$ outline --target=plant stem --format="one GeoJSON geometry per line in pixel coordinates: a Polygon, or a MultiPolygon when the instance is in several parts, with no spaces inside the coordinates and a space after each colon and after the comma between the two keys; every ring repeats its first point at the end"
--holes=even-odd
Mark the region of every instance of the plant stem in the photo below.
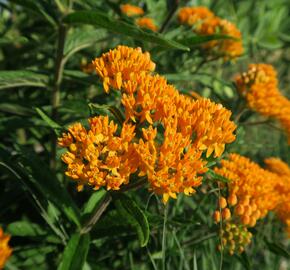
{"type": "Polygon", "coordinates": [[[80,233],[83,234],[90,232],[93,227],[97,222],[105,210],[106,210],[112,199],[111,195],[108,191],[100,204],[100,205],[95,211],[91,217],[85,224],[81,230],[80,233]]]}
{"type": "MultiPolygon", "coordinates": [[[[62,81],[64,65],[63,56],[65,41],[67,29],[66,29],[65,25],[61,24],[59,26],[58,42],[56,54],[55,69],[55,73],[53,82],[52,97],[51,103],[52,105],[52,112],[51,116],[54,121],[57,121],[58,115],[58,110],[60,103],[60,86],[62,81]]],[[[50,166],[54,171],[56,167],[56,147],[57,147],[55,134],[54,133],[50,136],[52,137],[51,142],[52,147],[51,152],[50,166]]]]}
{"type": "Polygon", "coordinates": [[[164,208],[164,220],[163,225],[162,242],[162,270],[166,270],[166,236],[167,224],[168,208],[168,204],[166,204],[164,208]]]}
{"type": "Polygon", "coordinates": [[[164,31],[168,25],[170,21],[175,13],[177,9],[179,4],[179,0],[175,0],[175,2],[172,7],[168,14],[159,31],[159,33],[165,32],[164,31]]]}

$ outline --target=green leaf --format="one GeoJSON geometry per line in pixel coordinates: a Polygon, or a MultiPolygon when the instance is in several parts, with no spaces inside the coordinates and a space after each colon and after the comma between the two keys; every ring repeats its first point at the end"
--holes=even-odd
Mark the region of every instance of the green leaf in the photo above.
{"type": "Polygon", "coordinates": [[[131,233],[134,229],[131,225],[118,211],[114,210],[112,210],[99,220],[95,225],[91,231],[91,235],[94,239],[97,238],[110,237],[114,236],[118,236],[121,234],[131,233]]]}
{"type": "Polygon", "coordinates": [[[60,183],[52,171],[48,168],[47,164],[43,162],[35,153],[31,151],[27,148],[17,145],[15,150],[20,154],[12,161],[13,158],[6,149],[2,145],[0,148],[2,156],[6,154],[6,158],[12,160],[6,160],[11,164],[9,164],[19,175],[24,176],[20,178],[30,187],[31,187],[37,191],[41,197],[41,199],[45,198],[49,201],[53,202],[57,206],[58,210],[63,212],[67,217],[71,221],[79,227],[80,227],[80,215],[79,210],[70,196],[64,187],[60,183]]]}
{"type": "Polygon", "coordinates": [[[12,44],[24,44],[28,42],[28,39],[26,37],[22,36],[17,36],[19,37],[4,37],[0,38],[0,46],[2,46],[12,44]]]}
{"type": "Polygon", "coordinates": [[[82,269],[85,263],[87,255],[89,250],[90,240],[90,235],[88,234],[83,234],[75,233],[71,238],[63,253],[62,260],[58,268],[58,270],[78,270],[82,269]]]}
{"type": "Polygon", "coordinates": [[[55,131],[56,135],[59,135],[60,134],[60,130],[64,129],[58,124],[54,121],[48,116],[40,109],[39,108],[35,108],[35,109],[42,119],[55,131]]]}
{"type": "Polygon", "coordinates": [[[117,107],[103,104],[99,104],[89,103],[88,105],[92,113],[97,112],[95,113],[99,114],[99,112],[105,110],[110,112],[116,119],[119,123],[120,124],[122,125],[125,120],[123,115],[122,113],[117,107]]]}
{"type": "Polygon", "coordinates": [[[275,254],[283,257],[287,259],[290,259],[290,253],[285,246],[284,246],[280,243],[270,242],[266,239],[265,238],[265,242],[268,248],[271,252],[275,254]]]}
{"type": "Polygon", "coordinates": [[[10,223],[7,228],[7,231],[13,236],[30,237],[37,236],[41,236],[46,235],[46,231],[44,230],[37,224],[26,221],[15,221],[17,222],[10,223]]]}
{"type": "Polygon", "coordinates": [[[91,215],[102,200],[104,197],[106,193],[106,191],[104,190],[101,190],[94,192],[90,197],[88,201],[84,206],[82,211],[82,215],[84,216],[91,215]]]}
{"type": "Polygon", "coordinates": [[[18,87],[22,87],[26,86],[33,87],[40,87],[44,88],[47,87],[48,80],[48,76],[36,72],[23,70],[18,70],[20,71],[0,71],[0,90],[3,89],[18,87]]]}
{"type": "Polygon", "coordinates": [[[188,38],[183,39],[179,40],[179,42],[189,47],[197,46],[204,43],[211,41],[216,40],[230,39],[237,40],[237,39],[227,35],[215,34],[213,35],[195,35],[188,38]]]}
{"type": "Polygon", "coordinates": [[[101,87],[102,87],[102,83],[101,85],[100,82],[97,76],[95,75],[89,75],[81,71],[77,70],[65,70],[64,73],[64,79],[68,80],[72,80],[86,85],[95,84],[100,86],[101,87]]]}
{"type": "Polygon", "coordinates": [[[32,109],[22,106],[18,104],[6,103],[1,103],[0,106],[0,110],[1,112],[10,113],[15,115],[24,116],[30,116],[34,113],[32,109]]]}
{"type": "Polygon", "coordinates": [[[230,180],[214,172],[212,169],[208,168],[207,174],[211,176],[215,182],[216,180],[224,183],[228,183],[229,181],[230,180]]]}
{"type": "Polygon", "coordinates": [[[159,45],[163,47],[179,49],[187,51],[190,49],[182,44],[172,40],[166,39],[161,35],[157,33],[153,33],[145,31],[135,26],[120,20],[115,19],[111,17],[104,13],[97,11],[78,11],[80,12],[75,12],[68,15],[64,18],[64,22],[72,24],[73,23],[81,23],[93,25],[101,27],[113,32],[124,35],[129,36],[137,40],[150,42],[159,45]]]}
{"type": "Polygon", "coordinates": [[[251,270],[251,264],[248,256],[246,252],[244,252],[240,255],[235,255],[235,256],[241,263],[245,268],[247,270],[251,270]]]}
{"type": "Polygon", "coordinates": [[[75,29],[74,30],[74,31],[69,34],[66,40],[64,51],[65,58],[75,53],[76,52],[88,47],[94,44],[99,40],[104,38],[105,36],[106,31],[102,30],[96,30],[89,28],[90,29],[79,28],[75,29]]]}
{"type": "Polygon", "coordinates": [[[117,200],[115,200],[115,204],[118,211],[129,224],[134,227],[137,233],[141,247],[143,247],[147,245],[149,238],[149,232],[150,234],[149,226],[147,218],[144,213],[135,202],[129,197],[124,194],[120,194],[117,200]]]}

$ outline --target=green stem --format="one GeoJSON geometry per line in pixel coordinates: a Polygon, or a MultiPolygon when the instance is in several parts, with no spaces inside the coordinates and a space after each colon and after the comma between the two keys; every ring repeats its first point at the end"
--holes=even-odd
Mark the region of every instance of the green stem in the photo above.
{"type": "Polygon", "coordinates": [[[162,242],[162,270],[166,270],[166,235],[167,225],[168,209],[168,204],[166,204],[164,208],[164,220],[163,225],[162,242]]]}
{"type": "MultiPolygon", "coordinates": [[[[66,25],[60,24],[59,27],[58,42],[56,54],[55,69],[55,73],[53,82],[52,97],[51,103],[52,105],[52,119],[57,122],[58,114],[58,110],[60,103],[60,88],[62,80],[63,74],[64,64],[63,57],[65,42],[66,34],[67,30],[65,26],[66,25]]],[[[52,169],[55,170],[56,166],[56,148],[57,146],[55,134],[54,133],[52,134],[51,145],[52,145],[51,154],[50,164],[52,169]]]]}
{"type": "Polygon", "coordinates": [[[104,198],[100,204],[100,205],[95,211],[92,215],[90,219],[87,221],[83,227],[80,232],[81,234],[85,234],[89,232],[90,232],[93,227],[97,222],[100,218],[104,211],[106,210],[112,199],[111,194],[108,192],[107,192],[104,198]]]}
{"type": "Polygon", "coordinates": [[[177,9],[179,4],[179,0],[175,0],[174,2],[175,2],[172,7],[167,16],[159,31],[159,33],[163,33],[165,29],[166,29],[177,9]]]}

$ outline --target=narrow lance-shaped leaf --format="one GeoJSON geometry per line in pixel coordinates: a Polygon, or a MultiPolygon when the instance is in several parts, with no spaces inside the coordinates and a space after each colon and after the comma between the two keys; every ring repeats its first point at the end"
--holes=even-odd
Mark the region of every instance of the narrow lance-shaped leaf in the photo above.
{"type": "Polygon", "coordinates": [[[164,38],[162,35],[156,33],[144,31],[138,27],[125,22],[120,20],[115,19],[111,17],[104,13],[97,11],[78,11],[80,12],[75,12],[68,15],[64,18],[64,22],[72,24],[73,23],[81,23],[93,25],[97,26],[102,27],[110,31],[128,36],[138,40],[145,41],[156,44],[163,47],[179,49],[184,50],[189,50],[189,48],[178,42],[164,38]]]}
{"type": "Polygon", "coordinates": [[[120,194],[117,200],[115,200],[115,204],[118,211],[129,224],[134,227],[137,233],[139,240],[141,246],[143,247],[147,245],[149,238],[149,226],[147,218],[144,213],[135,202],[129,197],[123,194],[120,194]]]}
{"type": "Polygon", "coordinates": [[[61,262],[59,265],[58,270],[81,270],[84,266],[89,249],[90,241],[90,235],[88,234],[83,234],[75,233],[71,238],[66,247],[63,254],[61,262]]]}
{"type": "Polygon", "coordinates": [[[181,43],[189,47],[197,46],[204,43],[215,40],[221,40],[226,39],[239,40],[235,38],[228,35],[215,34],[213,35],[196,35],[186,38],[179,40],[181,43]]]}
{"type": "Polygon", "coordinates": [[[32,87],[39,87],[43,88],[47,87],[48,80],[48,76],[32,71],[21,70],[17,70],[15,71],[0,71],[0,90],[10,88],[27,86],[32,87]]]}

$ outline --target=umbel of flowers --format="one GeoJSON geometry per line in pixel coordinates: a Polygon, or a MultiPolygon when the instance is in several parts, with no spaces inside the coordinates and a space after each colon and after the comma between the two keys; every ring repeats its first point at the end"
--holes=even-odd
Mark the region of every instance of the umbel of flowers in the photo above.
{"type": "Polygon", "coordinates": [[[175,198],[180,192],[189,195],[195,192],[195,188],[201,184],[202,174],[207,171],[206,162],[202,157],[204,151],[208,157],[213,153],[215,157],[221,156],[227,143],[231,143],[235,138],[234,131],[236,127],[230,119],[231,113],[220,104],[216,104],[207,99],[194,100],[181,94],[173,85],[168,84],[165,78],[157,74],[153,74],[155,67],[148,52],[143,53],[140,48],[131,48],[124,46],[118,46],[117,48],[106,53],[93,61],[97,73],[103,82],[104,91],[108,93],[112,90],[121,92],[121,102],[125,116],[125,121],[120,128],[106,117],[100,116],[89,119],[89,128],[87,129],[79,123],[70,126],[67,132],[59,140],[59,145],[68,149],[61,159],[67,164],[66,174],[78,183],[79,190],[86,184],[98,189],[103,186],[109,189],[116,190],[130,181],[132,174],[147,178],[150,190],[163,197],[164,203],[170,198],[175,198]]]}
{"type": "Polygon", "coordinates": [[[289,239],[290,237],[290,169],[288,165],[279,159],[277,158],[270,158],[263,160],[266,165],[267,170],[268,170],[278,175],[279,179],[276,186],[276,190],[277,190],[280,197],[279,201],[277,205],[274,210],[280,220],[284,223],[286,227],[286,232],[289,239]]]}
{"type": "Polygon", "coordinates": [[[0,269],[3,269],[5,264],[11,255],[12,254],[12,250],[9,246],[8,243],[10,239],[10,236],[5,234],[4,233],[1,227],[0,228],[0,269]]]}
{"type": "Polygon", "coordinates": [[[188,26],[193,27],[193,31],[199,35],[207,36],[217,34],[226,35],[232,37],[232,39],[216,40],[207,42],[203,47],[205,49],[215,53],[216,54],[223,56],[225,60],[233,59],[240,56],[243,52],[242,39],[241,33],[234,24],[228,21],[217,16],[206,7],[201,6],[199,7],[185,7],[180,9],[178,15],[179,22],[188,26]]]}
{"type": "Polygon", "coordinates": [[[252,110],[256,111],[264,116],[274,118],[278,120],[284,128],[287,134],[288,138],[288,142],[290,145],[290,100],[283,96],[278,87],[277,73],[272,65],[264,64],[250,64],[248,70],[248,71],[241,74],[236,77],[236,82],[237,88],[239,92],[246,100],[248,105],[252,110]]]}
{"type": "MultiPolygon", "coordinates": [[[[221,190],[221,196],[218,203],[218,208],[214,213],[214,219],[216,223],[222,222],[222,229],[220,230],[221,242],[220,249],[225,249],[231,254],[238,252],[242,252],[247,244],[249,244],[252,236],[248,229],[255,226],[257,221],[265,217],[269,211],[274,211],[281,220],[288,226],[290,225],[290,202],[289,198],[290,192],[290,170],[288,166],[280,160],[276,158],[265,159],[267,169],[263,169],[257,164],[245,157],[235,154],[230,154],[227,160],[223,159],[220,167],[215,168],[216,173],[228,179],[228,183],[224,184],[220,184],[221,190]]],[[[289,233],[289,226],[286,231],[289,233]]]]}
{"type": "Polygon", "coordinates": [[[155,32],[159,29],[158,28],[154,22],[153,19],[150,18],[142,15],[145,13],[143,9],[137,6],[136,6],[129,4],[124,4],[120,6],[120,9],[122,13],[129,17],[134,17],[143,16],[141,17],[137,18],[136,17],[135,22],[139,27],[151,30],[155,32]]]}

